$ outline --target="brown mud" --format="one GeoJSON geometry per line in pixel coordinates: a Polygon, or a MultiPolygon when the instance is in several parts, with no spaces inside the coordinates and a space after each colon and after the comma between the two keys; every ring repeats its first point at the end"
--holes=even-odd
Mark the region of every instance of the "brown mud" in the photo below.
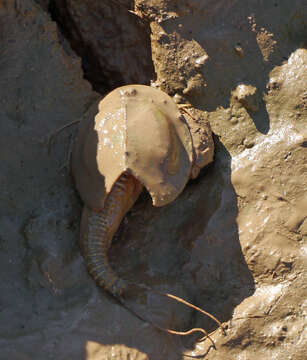
{"type": "MultiPolygon", "coordinates": [[[[307,161],[306,102],[307,33],[306,6],[301,0],[285,1],[208,1],[136,0],[134,8],[130,1],[119,1],[136,13],[122,11],[116,14],[119,27],[109,28],[116,6],[105,15],[96,1],[11,0],[0,2],[1,49],[0,170],[1,199],[0,224],[0,359],[25,360],[31,359],[118,360],[182,360],[191,355],[206,359],[282,359],[303,360],[307,351],[306,320],[307,161]],[[81,204],[68,169],[68,154],[76,130],[73,126],[60,133],[48,149],[48,137],[56,129],[75,120],[94,117],[101,94],[95,93],[83,75],[94,71],[87,77],[99,92],[132,82],[147,84],[151,81],[178,101],[191,103],[212,127],[216,149],[214,163],[203,169],[197,179],[190,181],[178,199],[165,207],[154,208],[148,193],[143,193],[120,227],[110,253],[110,261],[119,276],[137,283],[144,283],[157,290],[178,295],[214,314],[227,326],[226,337],[218,330],[212,334],[217,350],[212,349],[208,340],[198,343],[196,337],[179,339],[160,332],[137,318],[96,285],[88,274],[78,246],[81,204]],[[96,35],[103,18],[109,19],[103,35],[96,35]],[[73,22],[73,27],[64,29],[60,19],[68,25],[73,22]],[[130,44],[135,37],[137,50],[130,44]],[[156,76],[151,73],[152,59],[156,76]],[[151,36],[140,24],[151,30],[151,36]],[[59,4],[66,4],[63,13],[59,4]],[[101,77],[95,78],[102,67],[101,77]]],[[[128,304],[160,326],[182,330],[198,326],[214,332],[216,323],[154,293],[140,292],[132,295],[128,304]]]]}

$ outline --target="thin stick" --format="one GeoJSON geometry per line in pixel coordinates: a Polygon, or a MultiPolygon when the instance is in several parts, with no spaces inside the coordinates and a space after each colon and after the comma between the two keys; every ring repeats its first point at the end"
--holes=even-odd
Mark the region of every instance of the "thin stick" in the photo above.
{"type": "Polygon", "coordinates": [[[195,332],[200,332],[204,334],[204,336],[200,339],[197,341],[200,342],[206,339],[207,338],[210,340],[214,348],[216,348],[214,342],[210,336],[207,332],[207,331],[202,328],[193,328],[187,331],[177,331],[169,329],[161,328],[159,329],[162,330],[174,335],[186,336],[191,334],[195,332]]]}
{"type": "Polygon", "coordinates": [[[167,293],[163,293],[159,291],[155,290],[154,290],[146,285],[142,284],[138,284],[138,286],[145,289],[153,292],[162,296],[168,297],[173,299],[177,301],[202,313],[206,315],[216,322],[222,330],[224,335],[226,335],[226,332],[221,322],[215,317],[211,314],[200,308],[177,296],[167,293]]]}
{"type": "Polygon", "coordinates": [[[192,107],[191,105],[187,104],[183,104],[179,106],[179,109],[186,113],[187,114],[193,119],[196,120],[193,115],[192,115],[190,111],[186,110],[192,107]]]}
{"type": "Polygon", "coordinates": [[[127,304],[122,298],[117,298],[116,296],[116,298],[127,310],[133,314],[138,318],[143,321],[150,324],[154,327],[162,331],[175,335],[186,336],[191,334],[195,332],[200,332],[204,334],[204,335],[199,341],[199,342],[205,340],[203,339],[208,338],[212,343],[215,349],[215,345],[214,342],[210,336],[207,332],[207,331],[202,328],[193,328],[187,331],[178,331],[161,327],[158,325],[149,320],[148,320],[138,313],[127,304]]]}
{"type": "Polygon", "coordinates": [[[58,134],[62,131],[68,127],[69,127],[80,122],[80,120],[76,120],[74,121],[73,121],[55,130],[55,132],[54,132],[49,136],[48,143],[48,150],[50,150],[50,147],[52,139],[58,134]]]}
{"type": "Polygon", "coordinates": [[[70,135],[69,147],[68,148],[66,162],[59,168],[58,172],[62,171],[63,169],[67,168],[67,172],[69,173],[69,169],[71,157],[72,153],[73,143],[72,135],[70,135]]]}
{"type": "Polygon", "coordinates": [[[225,336],[226,332],[221,322],[215,317],[211,314],[200,308],[196,306],[181,298],[171,294],[165,293],[160,293],[160,294],[173,299],[179,302],[184,304],[189,307],[190,307],[206,315],[216,322],[222,330],[225,336]]]}

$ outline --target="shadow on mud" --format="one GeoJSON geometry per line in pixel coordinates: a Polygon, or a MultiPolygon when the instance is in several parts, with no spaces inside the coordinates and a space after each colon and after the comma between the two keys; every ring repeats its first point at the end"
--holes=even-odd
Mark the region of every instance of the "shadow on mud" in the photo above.
{"type": "MultiPolygon", "coordinates": [[[[203,170],[198,179],[191,181],[180,197],[170,205],[160,208],[154,208],[148,195],[144,193],[127,216],[119,231],[118,238],[110,252],[110,257],[113,267],[121,277],[131,280],[137,284],[145,284],[155,290],[171,293],[187,300],[213,314],[222,322],[230,320],[235,307],[254,292],[254,281],[246,263],[240,245],[237,222],[238,208],[237,196],[231,182],[231,158],[226,148],[216,139],[216,154],[214,163],[203,170]]],[[[114,337],[104,336],[96,332],[94,336],[88,339],[87,349],[95,343],[106,346],[105,351],[122,351],[120,359],[127,359],[123,354],[129,348],[138,350],[154,360],[164,358],[177,360],[186,358],[181,353],[185,350],[194,349],[198,336],[194,336],[178,339],[156,329],[150,325],[133,318],[133,316],[102,290],[98,293],[108,302],[105,314],[101,314],[103,333],[108,332],[106,327],[117,328],[118,332],[114,337]],[[125,345],[124,350],[119,348],[120,344],[125,345]],[[134,321],[132,334],[130,327],[134,321]]],[[[139,291],[127,300],[127,305],[137,313],[161,327],[183,331],[200,326],[210,332],[217,328],[216,323],[203,315],[163,297],[144,291],[139,291]]],[[[209,341],[202,354],[209,350],[209,341]]],[[[88,354],[83,358],[88,360],[88,354]]]]}

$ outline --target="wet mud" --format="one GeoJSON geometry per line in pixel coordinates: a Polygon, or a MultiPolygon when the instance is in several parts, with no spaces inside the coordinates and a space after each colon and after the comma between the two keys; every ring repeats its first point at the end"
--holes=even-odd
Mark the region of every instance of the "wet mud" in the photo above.
{"type": "MultiPolygon", "coordinates": [[[[303,360],[307,351],[306,327],[307,154],[306,51],[306,7],[300,0],[271,2],[261,1],[169,1],[159,0],[127,2],[134,13],[128,12],[137,23],[146,23],[152,34],[132,29],[130,20],[122,20],[120,28],[108,28],[111,42],[119,35],[116,47],[100,45],[96,29],[104,15],[97,1],[73,1],[15,0],[0,3],[1,55],[0,166],[1,204],[0,217],[0,359],[26,360],[31,359],[132,360],[181,360],[193,355],[205,359],[284,359],[303,360]],[[143,192],[120,226],[109,253],[110,264],[121,278],[180,296],[212,313],[225,324],[225,336],[212,320],[153,292],[137,290],[126,301],[131,308],[158,325],[179,330],[200,327],[212,332],[216,351],[207,340],[198,343],[196,336],[182,339],[168,335],[141,321],[96,284],[88,273],[79,248],[79,229],[82,204],[70,172],[69,154],[77,129],[71,125],[50,140],[50,134],[72,121],[94,119],[101,95],[92,90],[92,86],[100,92],[130,82],[147,83],[151,82],[181,103],[191,104],[199,117],[199,124],[191,130],[201,135],[204,124],[210,123],[214,136],[215,151],[214,162],[203,169],[195,180],[190,180],[182,194],[166,207],[154,208],[149,193],[143,192]],[[123,61],[113,64],[111,58],[121,59],[118,52],[125,36],[136,38],[137,49],[150,49],[155,74],[147,72],[147,62],[125,43],[123,61]],[[91,45],[90,56],[100,63],[98,68],[91,64],[83,50],[78,53],[82,60],[75,54],[73,41],[91,45]],[[75,37],[64,30],[51,7],[52,2],[68,25],[73,18],[75,37]],[[91,83],[84,79],[84,63],[95,73],[104,66],[101,78],[87,76],[91,83]]],[[[108,21],[115,15],[110,10],[108,21]]]]}

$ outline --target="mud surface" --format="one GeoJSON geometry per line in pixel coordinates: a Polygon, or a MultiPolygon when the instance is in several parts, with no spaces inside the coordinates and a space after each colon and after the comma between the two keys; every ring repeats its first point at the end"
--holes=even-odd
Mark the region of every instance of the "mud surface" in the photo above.
{"type": "MultiPolygon", "coordinates": [[[[49,135],[66,124],[95,116],[99,97],[84,78],[81,63],[48,12],[49,1],[17,0],[0,3],[1,91],[0,127],[2,136],[0,170],[1,199],[0,222],[0,359],[26,360],[30,359],[123,360],[178,360],[189,354],[208,359],[305,359],[307,347],[305,323],[307,313],[306,294],[307,186],[306,75],[307,59],[306,40],[307,36],[306,7],[302,1],[168,1],[164,0],[136,1],[136,15],[151,28],[151,51],[156,73],[155,84],[179,101],[191,103],[214,130],[215,162],[202,170],[198,178],[190,182],[179,198],[168,206],[154,209],[148,193],[143,193],[120,227],[110,254],[112,266],[122,278],[149,285],[154,289],[179,295],[217,316],[227,326],[226,337],[218,330],[212,334],[217,350],[211,349],[208,339],[198,344],[195,339],[170,337],[137,318],[96,285],[87,272],[78,245],[81,203],[67,167],[68,154],[75,132],[75,126],[68,127],[48,142],[49,135]]],[[[128,300],[129,306],[158,325],[180,330],[201,326],[212,332],[217,328],[214,322],[156,294],[144,291],[134,293],[128,300]]],[[[123,69],[102,77],[100,89],[110,87],[107,76],[118,73],[113,86],[131,81],[123,69]]],[[[84,5],[81,20],[90,22],[95,12],[88,13],[84,5]]],[[[107,70],[118,47],[102,61],[107,70]]],[[[97,7],[98,2],[83,2],[97,7]]],[[[78,1],[66,1],[72,7],[78,1]]]]}

